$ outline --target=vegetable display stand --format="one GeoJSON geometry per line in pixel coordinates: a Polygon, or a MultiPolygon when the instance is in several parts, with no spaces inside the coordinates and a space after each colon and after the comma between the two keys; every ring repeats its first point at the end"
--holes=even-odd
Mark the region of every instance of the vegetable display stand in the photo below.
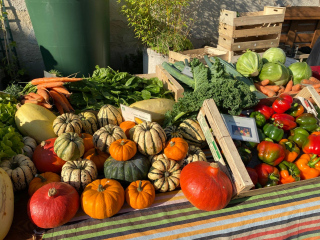
{"type": "MultiPolygon", "coordinates": [[[[203,131],[212,154],[214,159],[219,163],[221,169],[232,179],[234,190],[234,198],[240,198],[278,191],[283,189],[292,188],[305,184],[311,184],[320,182],[320,177],[318,177],[306,180],[274,186],[258,189],[250,190],[254,185],[243,163],[235,145],[223,120],[213,99],[209,99],[204,101],[203,105],[197,117],[200,125],[203,131]],[[224,156],[221,155],[222,151],[224,156]]],[[[313,87],[305,87],[293,98],[302,97],[307,99],[310,98],[320,107],[320,97],[313,87]]],[[[276,98],[268,98],[260,100],[260,103],[271,106],[276,98]]]]}
{"type": "Polygon", "coordinates": [[[237,17],[237,12],[234,11],[222,10],[220,14],[218,49],[228,51],[228,55],[227,57],[229,62],[236,62],[237,58],[247,49],[254,50],[259,53],[264,52],[267,48],[274,47],[278,47],[286,8],[284,7],[264,7],[264,11],[240,13],[240,17],[237,17]]]}
{"type": "Polygon", "coordinates": [[[36,38],[43,58],[46,70],[56,69],[66,76],[77,72],[79,76],[83,75],[87,76],[92,73],[96,65],[106,68],[109,64],[109,44],[110,40],[109,21],[109,0],[97,0],[93,1],[87,0],[26,0],[26,4],[35,33],[36,38]]]}
{"type": "Polygon", "coordinates": [[[202,63],[206,64],[205,60],[204,59],[204,55],[208,55],[208,57],[218,57],[222,59],[227,61],[227,51],[217,49],[209,46],[205,46],[204,48],[189,50],[184,51],[180,52],[169,51],[169,62],[172,63],[180,61],[184,61],[186,59],[190,62],[191,62],[193,58],[198,58],[202,63]]]}

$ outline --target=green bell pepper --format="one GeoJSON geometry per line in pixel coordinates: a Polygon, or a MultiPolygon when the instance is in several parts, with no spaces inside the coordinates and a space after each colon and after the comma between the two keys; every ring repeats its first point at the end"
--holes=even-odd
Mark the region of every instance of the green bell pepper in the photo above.
{"type": "Polygon", "coordinates": [[[263,127],[265,125],[266,121],[266,120],[265,116],[261,113],[257,111],[255,111],[250,114],[250,118],[254,118],[256,122],[257,127],[263,127]]]}
{"type": "Polygon", "coordinates": [[[317,119],[315,118],[313,114],[309,113],[304,113],[302,114],[296,118],[296,123],[298,123],[300,127],[310,132],[314,131],[315,130],[319,127],[317,123],[317,119]]]}
{"type": "Polygon", "coordinates": [[[244,147],[241,147],[237,149],[242,160],[244,164],[245,165],[246,165],[251,161],[252,157],[252,153],[249,149],[244,147]]]}
{"type": "Polygon", "coordinates": [[[304,129],[300,127],[297,127],[297,128],[290,130],[290,135],[288,139],[294,142],[301,148],[303,144],[307,139],[309,135],[309,133],[304,129]]]}
{"type": "Polygon", "coordinates": [[[280,129],[276,126],[272,124],[268,123],[266,124],[265,124],[263,128],[263,132],[266,136],[267,137],[275,141],[279,142],[282,138],[284,134],[284,130],[282,129],[280,129]]]}

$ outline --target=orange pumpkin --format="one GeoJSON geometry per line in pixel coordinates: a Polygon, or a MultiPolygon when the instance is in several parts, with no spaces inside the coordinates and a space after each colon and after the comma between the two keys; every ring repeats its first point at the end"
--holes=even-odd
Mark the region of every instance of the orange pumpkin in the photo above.
{"type": "Polygon", "coordinates": [[[92,148],[86,152],[85,153],[83,157],[83,159],[85,159],[92,160],[95,164],[97,168],[98,172],[102,172],[104,167],[104,162],[108,159],[110,155],[107,153],[101,151],[95,148],[92,148]]]}
{"type": "Polygon", "coordinates": [[[128,139],[130,139],[130,135],[129,133],[130,129],[134,127],[136,124],[135,122],[131,121],[126,121],[122,122],[119,126],[125,133],[125,135],[126,135],[128,139]]]}
{"type": "Polygon", "coordinates": [[[125,191],[119,182],[115,180],[111,179],[103,178],[105,179],[98,179],[92,182],[86,186],[81,196],[81,202],[82,208],[86,214],[93,218],[98,219],[102,219],[113,216],[115,214],[120,210],[124,202],[125,195],[125,191]]]}
{"type": "Polygon", "coordinates": [[[170,159],[177,161],[179,161],[185,158],[188,152],[188,144],[184,139],[180,138],[172,138],[166,145],[166,146],[164,150],[164,154],[170,159]]]}
{"type": "Polygon", "coordinates": [[[126,161],[134,157],[137,151],[136,143],[131,140],[127,139],[119,139],[111,144],[109,148],[110,155],[116,160],[119,161],[126,161]]]}
{"type": "Polygon", "coordinates": [[[28,190],[28,193],[30,197],[41,187],[51,182],[60,182],[60,177],[58,174],[51,172],[47,172],[40,174],[36,174],[32,181],[30,182],[28,190]]]}
{"type": "Polygon", "coordinates": [[[151,206],[154,201],[155,197],[155,189],[151,182],[146,180],[138,180],[133,182],[127,187],[127,188],[125,192],[126,200],[126,201],[132,208],[137,209],[143,209],[151,206]]]}
{"type": "Polygon", "coordinates": [[[81,139],[82,138],[84,142],[85,152],[86,152],[90,149],[94,148],[93,137],[93,136],[87,133],[82,133],[81,135],[81,139]]]}

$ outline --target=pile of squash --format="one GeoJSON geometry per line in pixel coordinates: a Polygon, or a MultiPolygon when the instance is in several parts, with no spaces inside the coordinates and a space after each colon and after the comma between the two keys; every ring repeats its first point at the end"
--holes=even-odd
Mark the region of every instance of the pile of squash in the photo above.
{"type": "MultiPolygon", "coordinates": [[[[173,191],[180,186],[192,204],[203,210],[213,210],[224,207],[230,200],[232,193],[232,185],[225,184],[226,180],[220,181],[221,186],[216,187],[221,193],[222,198],[213,202],[214,208],[204,208],[198,204],[201,200],[201,193],[196,198],[187,186],[200,185],[201,181],[193,181],[203,175],[216,179],[223,178],[218,173],[217,166],[211,166],[207,161],[202,148],[206,146],[206,140],[198,123],[194,120],[188,119],[184,121],[177,127],[172,126],[164,129],[156,122],[143,122],[139,124],[129,121],[124,121],[119,109],[110,105],[103,106],[98,113],[87,111],[79,114],[67,113],[57,116],[41,106],[33,104],[25,104],[16,113],[16,124],[22,134],[29,136],[24,138],[25,145],[23,153],[0,163],[0,184],[5,183],[5,191],[11,192],[6,199],[0,199],[0,204],[6,202],[5,209],[13,209],[13,192],[28,189],[30,200],[28,206],[28,214],[33,223],[42,228],[51,228],[63,225],[74,217],[80,206],[91,218],[102,219],[113,216],[120,210],[125,200],[133,209],[143,209],[151,206],[154,201],[156,191],[161,192],[173,191]],[[206,174],[200,173],[205,168],[206,174]]],[[[13,216],[12,212],[9,217],[13,216]]]]}

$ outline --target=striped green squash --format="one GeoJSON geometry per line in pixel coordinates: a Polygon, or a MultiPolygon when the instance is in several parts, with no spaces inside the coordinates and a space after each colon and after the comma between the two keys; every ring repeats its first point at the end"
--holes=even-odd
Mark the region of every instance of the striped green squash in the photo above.
{"type": "Polygon", "coordinates": [[[188,144],[197,146],[201,148],[203,148],[207,146],[207,143],[205,137],[199,124],[196,120],[189,119],[185,119],[179,126],[179,129],[181,132],[183,139],[187,141],[189,143],[188,144]]]}
{"type": "Polygon", "coordinates": [[[93,134],[93,142],[95,147],[100,150],[100,151],[109,153],[109,148],[112,143],[119,139],[127,139],[127,138],[124,132],[120,127],[115,125],[110,124],[101,128],[93,134]]]}
{"type": "Polygon", "coordinates": [[[193,145],[189,145],[188,153],[186,157],[187,158],[185,158],[179,162],[181,171],[187,164],[188,164],[192,162],[201,161],[207,161],[205,154],[200,148],[193,145]]]}
{"type": "MultiPolygon", "coordinates": [[[[5,160],[0,163],[0,168],[1,168],[7,172],[12,181],[14,191],[18,191],[21,190],[26,189],[31,181],[34,177],[37,172],[37,170],[34,164],[30,158],[22,154],[18,154],[10,159],[11,160],[5,160]]],[[[3,186],[0,186],[0,190],[1,188],[3,186]]]]}
{"type": "Polygon", "coordinates": [[[84,147],[84,142],[82,138],[76,133],[72,133],[70,132],[68,133],[64,133],[58,137],[54,143],[54,151],[57,155],[57,156],[66,161],[75,160],[80,158],[83,156],[85,148],[84,147]]]}
{"type": "Polygon", "coordinates": [[[122,183],[129,183],[133,182],[137,180],[144,180],[148,179],[147,177],[150,166],[150,162],[147,157],[139,153],[137,153],[133,158],[127,161],[118,161],[111,157],[111,156],[105,161],[104,166],[104,174],[106,178],[116,179],[122,183]]]}
{"type": "Polygon", "coordinates": [[[99,125],[100,128],[105,126],[109,124],[117,125],[119,126],[123,121],[122,115],[119,109],[111,105],[107,104],[108,105],[104,105],[99,111],[97,116],[99,125]]]}
{"type": "Polygon", "coordinates": [[[83,112],[78,115],[80,117],[82,125],[84,132],[89,134],[92,135],[98,130],[98,122],[96,117],[94,113],[90,112],[86,111],[88,112],[83,112]]]}
{"type": "Polygon", "coordinates": [[[164,131],[158,123],[154,122],[144,122],[134,127],[133,142],[137,143],[139,152],[145,155],[153,155],[157,154],[163,150],[165,146],[166,142],[166,136],[164,131]]]}
{"type": "Polygon", "coordinates": [[[148,174],[149,181],[150,180],[151,180],[156,190],[163,192],[172,191],[179,186],[180,180],[180,172],[181,174],[180,166],[178,162],[173,160],[162,158],[161,158],[154,162],[153,162],[148,174]]]}
{"type": "Polygon", "coordinates": [[[166,137],[168,141],[172,139],[173,138],[183,138],[181,130],[178,127],[174,126],[169,126],[164,129],[166,136],[166,137]]]}
{"type": "Polygon", "coordinates": [[[53,122],[53,130],[55,134],[59,136],[64,133],[71,132],[75,133],[80,134],[82,130],[82,123],[80,117],[72,113],[64,113],[56,118],[53,122]]]}
{"type": "Polygon", "coordinates": [[[84,159],[78,159],[75,161],[69,161],[64,164],[62,168],[61,175],[61,181],[69,184],[75,188],[79,193],[81,193],[87,185],[96,179],[97,179],[98,174],[96,166],[94,162],[90,160],[84,159]]]}

